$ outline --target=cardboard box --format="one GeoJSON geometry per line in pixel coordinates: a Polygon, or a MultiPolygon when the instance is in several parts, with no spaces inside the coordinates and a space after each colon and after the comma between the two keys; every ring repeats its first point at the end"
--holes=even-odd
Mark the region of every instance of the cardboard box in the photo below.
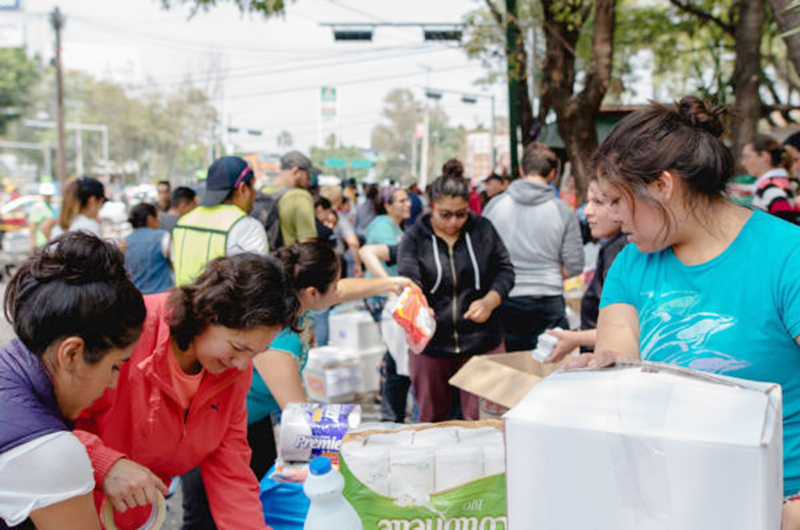
{"type": "Polygon", "coordinates": [[[558,372],[537,385],[504,416],[507,453],[508,524],[515,529],[546,528],[551,530],[585,528],[617,530],[734,529],[780,530],[783,485],[781,389],[778,385],[725,378],[654,363],[635,363],[608,369],[558,372]]]}
{"type": "Polygon", "coordinates": [[[356,394],[361,389],[361,365],[358,355],[348,351],[329,346],[324,346],[310,349],[306,366],[302,374],[306,390],[310,398],[314,401],[324,403],[350,403],[354,401],[356,394]]]}
{"type": "Polygon", "coordinates": [[[509,409],[517,404],[533,386],[560,367],[560,363],[539,363],[531,357],[530,351],[513,353],[473,356],[448,382],[452,385],[479,396],[480,400],[480,419],[499,418],[509,409]]]}
{"type": "Polygon", "coordinates": [[[332,312],[329,316],[329,345],[335,346],[358,352],[384,346],[378,325],[368,311],[349,311],[347,312],[332,312]]]}

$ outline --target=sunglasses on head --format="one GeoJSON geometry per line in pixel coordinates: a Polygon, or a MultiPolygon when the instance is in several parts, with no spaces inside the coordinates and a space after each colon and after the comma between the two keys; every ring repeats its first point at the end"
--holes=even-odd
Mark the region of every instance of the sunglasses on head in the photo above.
{"type": "Polygon", "coordinates": [[[462,220],[467,218],[469,214],[469,210],[465,209],[454,211],[442,210],[437,207],[435,208],[438,214],[441,218],[445,220],[449,220],[455,217],[457,219],[462,220]]]}

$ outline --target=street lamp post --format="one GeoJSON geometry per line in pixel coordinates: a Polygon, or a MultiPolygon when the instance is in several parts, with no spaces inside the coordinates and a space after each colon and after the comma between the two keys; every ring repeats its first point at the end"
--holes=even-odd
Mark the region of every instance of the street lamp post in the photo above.
{"type": "Polygon", "coordinates": [[[476,103],[477,98],[491,99],[491,113],[490,136],[490,157],[491,171],[495,172],[496,162],[495,137],[495,98],[494,94],[487,95],[483,94],[467,93],[458,91],[443,89],[424,88],[425,96],[431,99],[440,99],[443,93],[449,93],[456,94],[461,96],[462,102],[472,104],[476,103]]]}

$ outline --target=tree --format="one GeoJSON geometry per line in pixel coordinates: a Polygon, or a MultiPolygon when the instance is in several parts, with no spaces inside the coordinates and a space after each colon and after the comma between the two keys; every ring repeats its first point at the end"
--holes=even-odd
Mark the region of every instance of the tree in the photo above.
{"type": "Polygon", "coordinates": [[[0,49],[0,135],[4,132],[10,122],[24,113],[25,108],[29,103],[31,89],[40,77],[42,69],[38,60],[28,58],[23,49],[19,48],[0,49]]]}
{"type": "Polygon", "coordinates": [[[200,11],[208,11],[220,3],[227,2],[233,2],[242,12],[259,13],[267,17],[277,14],[283,13],[285,6],[285,0],[161,0],[162,7],[166,9],[172,8],[181,5],[192,4],[191,17],[200,11]]]}
{"type": "Polygon", "coordinates": [[[419,122],[422,108],[421,104],[415,100],[411,91],[407,89],[395,89],[388,94],[384,100],[385,106],[382,116],[386,123],[382,123],[373,128],[371,136],[371,146],[380,151],[381,159],[378,164],[377,171],[382,177],[396,180],[411,175],[412,143],[414,139],[415,126],[419,122]]]}
{"type": "Polygon", "coordinates": [[[735,101],[734,110],[743,119],[733,122],[732,129],[733,153],[740,153],[745,143],[755,136],[759,120],[762,116],[762,102],[759,93],[762,76],[761,45],[765,18],[766,0],[733,0],[729,2],[719,2],[711,0],[670,0],[671,4],[683,12],[696,18],[700,23],[716,25],[732,41],[735,57],[735,62],[732,80],[735,101]]]}
{"type": "Polygon", "coordinates": [[[281,131],[277,137],[277,146],[284,148],[290,148],[293,144],[293,138],[290,132],[285,130],[281,131]]]}
{"type": "Polygon", "coordinates": [[[788,50],[788,55],[794,67],[796,72],[800,72],[800,5],[794,0],[769,0],[773,12],[778,26],[788,50]]]}
{"type": "Polygon", "coordinates": [[[413,174],[412,167],[413,157],[413,144],[416,140],[415,135],[415,128],[422,120],[423,112],[429,112],[429,141],[428,174],[434,177],[439,174],[441,166],[450,158],[461,158],[464,129],[449,126],[448,117],[442,108],[437,106],[424,111],[422,104],[415,100],[411,91],[407,89],[395,89],[389,93],[385,99],[386,106],[383,112],[383,117],[386,122],[378,125],[372,130],[372,147],[379,150],[381,157],[377,167],[378,174],[382,177],[404,183],[410,183],[413,174]]]}
{"type": "MultiPolygon", "coordinates": [[[[155,90],[136,95],[128,94],[123,87],[109,82],[98,81],[84,74],[71,72],[64,77],[66,121],[90,124],[102,124],[108,127],[111,170],[122,173],[126,167],[139,167],[134,177],[150,180],[191,175],[198,168],[207,167],[210,162],[208,155],[212,132],[218,124],[217,114],[205,92],[195,87],[189,79],[176,91],[165,93],[155,90]]],[[[41,113],[51,113],[54,99],[54,76],[43,76],[31,90],[30,104],[25,110],[25,116],[34,117],[41,113]]],[[[85,174],[100,174],[105,173],[105,164],[99,164],[102,157],[101,134],[85,132],[82,137],[85,174]]],[[[16,126],[9,128],[9,139],[34,142],[48,142],[54,146],[54,130],[16,126]]],[[[69,161],[76,160],[74,133],[67,135],[67,155],[69,161]]],[[[71,174],[75,174],[75,164],[71,163],[68,169],[71,174]]]]}
{"type": "Polygon", "coordinates": [[[590,160],[598,145],[595,123],[600,107],[611,81],[616,9],[616,0],[605,0],[570,2],[559,0],[542,0],[544,12],[544,31],[546,43],[546,52],[541,89],[541,105],[538,119],[542,124],[551,108],[556,111],[558,130],[573,168],[578,196],[582,199],[585,197],[590,175],[590,160]],[[576,48],[581,31],[593,10],[594,14],[590,60],[584,74],[583,89],[576,93],[576,48]]]}
{"type": "Polygon", "coordinates": [[[579,193],[584,197],[589,175],[588,163],[598,144],[594,122],[612,78],[616,0],[539,0],[538,11],[531,6],[532,2],[523,3],[514,13],[506,13],[497,0],[484,0],[488,11],[471,15],[466,50],[471,56],[480,56],[496,63],[499,56],[499,43],[504,43],[502,51],[508,63],[508,80],[517,82],[519,87],[517,100],[511,103],[517,106],[523,145],[533,142],[551,110],[555,111],[559,133],[564,141],[568,157],[572,161],[579,193]],[[536,79],[541,99],[538,114],[535,119],[529,95],[528,68],[531,53],[540,73],[536,79]],[[539,50],[535,44],[527,47],[522,37],[528,27],[541,24],[545,45],[543,63],[538,65],[539,50]],[[486,12],[495,23],[495,32],[475,28],[486,19],[486,12]],[[590,43],[587,60],[580,62],[581,39],[590,43]],[[512,28],[510,40],[503,38],[508,23],[512,28]],[[581,71],[581,64],[588,65],[581,71]]]}

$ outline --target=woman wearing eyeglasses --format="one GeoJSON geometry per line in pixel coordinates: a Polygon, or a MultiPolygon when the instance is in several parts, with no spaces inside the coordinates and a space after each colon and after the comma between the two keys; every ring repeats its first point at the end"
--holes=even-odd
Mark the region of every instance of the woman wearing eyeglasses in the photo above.
{"type": "Polygon", "coordinates": [[[419,410],[419,422],[443,421],[452,418],[455,405],[460,402],[461,417],[469,420],[478,419],[478,398],[449,385],[448,381],[473,355],[504,352],[501,318],[496,309],[514,286],[514,271],[507,250],[490,221],[469,212],[469,183],[465,179],[452,176],[441,176],[434,181],[430,190],[432,211],[424,216],[406,233],[398,252],[398,273],[411,279],[420,285],[435,313],[437,328],[433,338],[421,355],[410,355],[410,374],[419,410]]]}

